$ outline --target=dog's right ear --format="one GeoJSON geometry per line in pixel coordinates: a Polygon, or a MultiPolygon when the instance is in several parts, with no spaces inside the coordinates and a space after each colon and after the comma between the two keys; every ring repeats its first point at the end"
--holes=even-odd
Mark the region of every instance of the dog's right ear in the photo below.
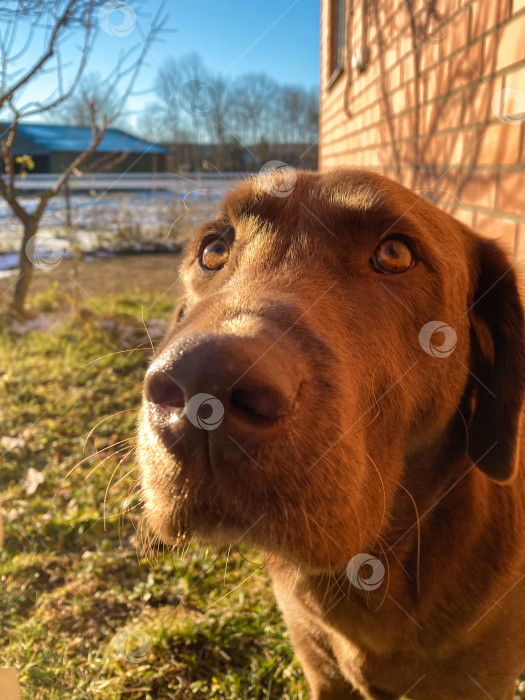
{"type": "Polygon", "coordinates": [[[519,453],[519,431],[521,410],[525,396],[525,341],[524,316],[515,273],[511,263],[498,245],[490,240],[477,238],[474,259],[469,316],[471,324],[471,352],[470,367],[474,389],[471,414],[468,418],[468,454],[483,472],[496,481],[505,482],[512,478],[516,472],[519,453]]]}

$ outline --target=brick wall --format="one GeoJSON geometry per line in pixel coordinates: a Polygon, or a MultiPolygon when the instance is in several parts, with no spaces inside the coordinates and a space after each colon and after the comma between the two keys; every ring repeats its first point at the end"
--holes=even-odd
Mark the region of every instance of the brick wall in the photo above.
{"type": "Polygon", "coordinates": [[[514,254],[525,249],[524,136],[525,112],[525,0],[385,0],[346,0],[345,55],[343,70],[333,71],[333,27],[337,1],[322,0],[320,169],[346,165],[377,170],[415,190],[479,232],[502,240],[514,254]],[[350,67],[351,57],[365,45],[370,55],[363,72],[350,67]]]}

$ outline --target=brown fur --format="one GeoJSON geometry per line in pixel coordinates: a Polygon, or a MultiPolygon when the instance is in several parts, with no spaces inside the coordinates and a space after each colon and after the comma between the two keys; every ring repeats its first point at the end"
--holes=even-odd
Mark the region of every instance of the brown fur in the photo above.
{"type": "MultiPolygon", "coordinates": [[[[289,196],[276,196],[261,178],[240,184],[225,199],[218,219],[203,226],[190,245],[182,269],[185,293],[172,326],[147,375],[139,443],[143,490],[150,523],[162,540],[175,543],[189,534],[217,542],[245,541],[266,551],[275,590],[308,682],[311,698],[398,698],[406,693],[413,700],[512,699],[515,680],[525,666],[525,476],[519,467],[518,434],[525,382],[523,314],[512,267],[496,243],[483,239],[417,195],[379,175],[343,170],[320,175],[300,172],[289,196]],[[216,430],[200,430],[181,411],[165,405],[171,382],[184,390],[185,400],[201,391],[218,397],[224,405],[224,420],[216,430]],[[400,275],[377,273],[368,262],[378,244],[387,237],[402,237],[413,248],[418,264],[400,275]],[[350,558],[365,552],[383,562],[386,578],[376,590],[365,590],[352,585],[345,571],[350,558]],[[432,319],[450,325],[458,335],[456,349],[446,358],[435,358],[421,348],[418,332],[432,319]],[[222,270],[204,272],[197,261],[204,237],[218,233],[231,242],[230,258],[222,270]],[[174,410],[182,415],[176,423],[167,420],[174,410]]],[[[282,174],[268,179],[278,186],[282,174]]]]}

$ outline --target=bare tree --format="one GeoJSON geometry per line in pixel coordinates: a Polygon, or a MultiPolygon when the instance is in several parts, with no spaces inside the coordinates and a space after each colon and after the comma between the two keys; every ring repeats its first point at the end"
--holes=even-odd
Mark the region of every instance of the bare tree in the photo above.
{"type": "Polygon", "coordinates": [[[183,83],[184,79],[179,63],[172,58],[168,58],[159,70],[154,85],[154,89],[160,101],[154,105],[148,105],[147,110],[149,114],[146,118],[151,125],[153,119],[157,130],[161,131],[165,140],[174,142],[187,139],[187,128],[184,122],[184,114],[179,103],[179,91],[183,83]]]}
{"type": "MultiPolygon", "coordinates": [[[[44,70],[48,69],[52,58],[57,54],[60,44],[67,36],[71,29],[80,26],[85,28],[84,42],[80,55],[85,59],[78,65],[77,78],[70,85],[70,91],[74,89],[83,71],[95,33],[93,24],[94,4],[91,0],[70,0],[60,4],[51,0],[5,0],[0,9],[0,17],[3,21],[4,27],[0,39],[0,110],[15,103],[17,95],[22,92],[29,83],[44,70]],[[45,24],[49,30],[47,40],[39,58],[30,66],[13,70],[12,65],[26,55],[34,39],[37,28],[45,24]],[[26,39],[22,48],[14,48],[22,29],[26,34],[26,39]],[[53,27],[49,23],[49,16],[53,17],[53,27]]],[[[68,96],[63,93],[52,96],[49,102],[50,109],[68,96]]]]}
{"type": "Polygon", "coordinates": [[[308,90],[301,86],[282,85],[277,92],[273,103],[274,107],[271,132],[274,140],[279,143],[312,143],[317,137],[319,107],[317,90],[308,90]]]}
{"type": "Polygon", "coordinates": [[[318,88],[311,88],[306,94],[305,107],[303,115],[303,120],[304,138],[305,142],[312,143],[317,142],[319,130],[319,92],[318,88]]]}
{"type": "Polygon", "coordinates": [[[149,102],[137,118],[136,134],[145,138],[156,142],[173,143],[179,140],[179,134],[176,135],[165,128],[165,117],[162,112],[161,105],[157,102],[149,102]]]}
{"type": "MultiPolygon", "coordinates": [[[[169,58],[158,71],[155,86],[158,102],[148,106],[139,124],[139,131],[143,134],[154,133],[159,140],[176,145],[175,152],[180,163],[200,168],[199,155],[204,144],[213,147],[207,149],[219,169],[242,169],[256,166],[266,160],[285,158],[291,155],[296,162],[300,162],[304,147],[295,152],[287,146],[294,144],[316,145],[318,136],[319,98],[317,90],[279,84],[264,73],[242,75],[232,82],[220,75],[215,75],[205,67],[197,54],[190,54],[179,59],[169,58]],[[280,148],[278,144],[286,144],[287,148],[280,148]]],[[[310,166],[317,156],[314,148],[308,161],[310,166]]]]}
{"type": "Polygon", "coordinates": [[[209,104],[209,84],[212,78],[205,68],[199,54],[192,53],[185,55],[178,59],[168,58],[159,70],[155,82],[154,88],[159,100],[156,110],[165,135],[164,140],[182,141],[189,140],[196,142],[205,138],[205,117],[209,104]]]}
{"type": "Polygon", "coordinates": [[[211,140],[222,146],[232,138],[233,132],[228,123],[230,120],[232,104],[232,98],[230,86],[224,78],[219,76],[209,78],[206,84],[197,88],[203,93],[200,107],[196,106],[200,111],[201,118],[206,126],[207,133],[211,136],[211,140]]]}
{"type": "Polygon", "coordinates": [[[264,73],[247,74],[240,77],[236,80],[232,88],[231,97],[232,104],[231,113],[235,128],[241,139],[247,144],[255,145],[267,136],[269,127],[275,107],[275,102],[279,93],[278,84],[264,73]]]}
{"type": "MultiPolygon", "coordinates": [[[[163,3],[148,24],[145,32],[137,22],[140,40],[129,49],[120,53],[105,78],[99,83],[98,90],[84,96],[91,129],[91,140],[85,150],[72,159],[51,187],[38,195],[36,206],[31,210],[25,207],[16,186],[14,147],[20,119],[36,115],[40,116],[58,108],[74,95],[84,73],[85,66],[94,46],[100,27],[112,34],[109,14],[113,5],[89,0],[4,0],[0,13],[4,22],[0,34],[0,108],[9,115],[9,125],[0,138],[0,161],[4,164],[5,176],[0,176],[0,192],[23,227],[18,275],[11,308],[16,315],[22,316],[33,270],[27,248],[36,234],[43,215],[50,200],[59,194],[71,173],[80,168],[100,144],[108,125],[122,112],[135,84],[149,49],[164,27],[165,20],[163,3]],[[54,77],[55,89],[45,99],[33,100],[27,98],[26,93],[42,75],[54,77]],[[69,39],[79,34],[82,38],[72,73],[64,69],[64,48],[69,39]],[[43,48],[40,56],[30,68],[18,67],[27,63],[27,56],[39,30],[43,33],[43,48]],[[111,114],[101,107],[100,95],[114,94],[121,89],[119,102],[113,105],[111,114]],[[20,36],[28,36],[20,48],[20,36]]],[[[125,5],[129,14],[125,21],[134,20],[136,13],[132,5],[125,5]]],[[[70,41],[66,46],[70,63],[70,41]]]]}
{"type": "Polygon", "coordinates": [[[121,109],[122,97],[119,92],[115,90],[112,81],[104,81],[99,72],[90,72],[85,75],[80,82],[76,91],[58,107],[49,112],[49,118],[51,122],[73,126],[90,126],[93,112],[97,114],[99,119],[105,118],[108,124],[115,126],[124,126],[125,121],[121,109]]]}

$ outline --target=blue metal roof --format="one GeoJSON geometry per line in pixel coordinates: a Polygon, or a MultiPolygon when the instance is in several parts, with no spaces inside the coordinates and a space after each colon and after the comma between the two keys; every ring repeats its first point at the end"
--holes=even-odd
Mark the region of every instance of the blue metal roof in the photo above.
{"type": "MultiPolygon", "coordinates": [[[[91,142],[92,134],[90,127],[72,126],[31,123],[19,123],[18,128],[17,138],[29,141],[37,145],[38,154],[54,152],[80,152],[86,150],[91,142]]],[[[95,152],[167,153],[167,149],[161,146],[139,138],[118,129],[107,129],[101,142],[95,152]]],[[[0,124],[0,132],[8,128],[9,124],[0,124]]]]}

